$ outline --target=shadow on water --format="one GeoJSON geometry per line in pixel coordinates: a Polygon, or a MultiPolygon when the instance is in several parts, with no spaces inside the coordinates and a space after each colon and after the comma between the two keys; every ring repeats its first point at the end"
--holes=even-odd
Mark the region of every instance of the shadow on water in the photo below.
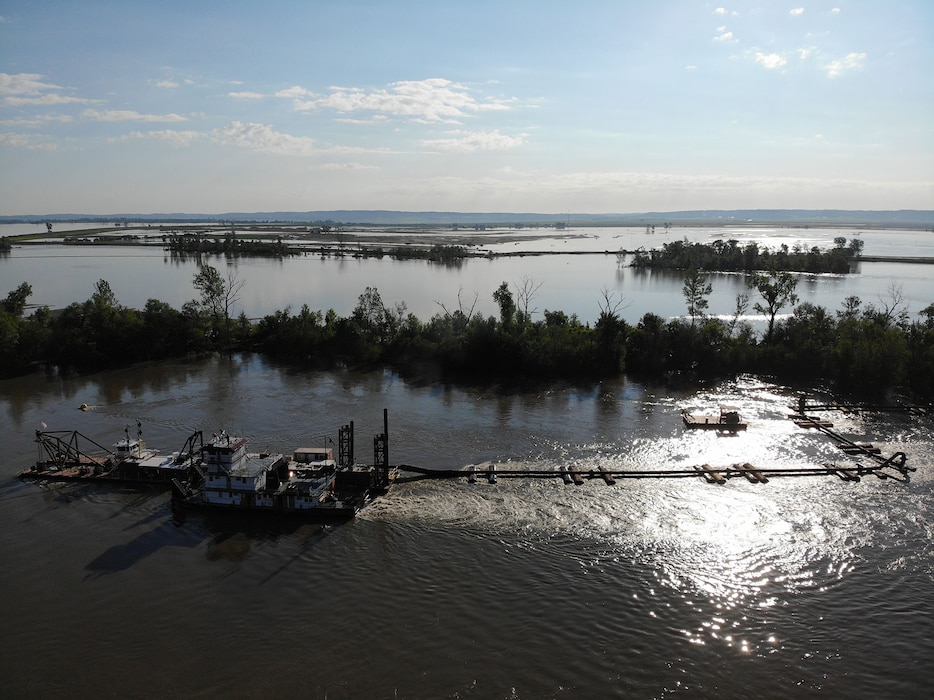
{"type": "Polygon", "coordinates": [[[264,580],[269,580],[299,559],[307,548],[315,545],[342,523],[309,521],[307,517],[298,516],[259,514],[217,511],[209,513],[194,511],[173,500],[171,524],[178,530],[184,530],[200,541],[209,540],[205,557],[210,561],[225,560],[238,563],[248,558],[254,545],[267,542],[276,543],[282,538],[299,537],[303,542],[302,550],[287,560],[264,580]]]}
{"type": "MultiPolygon", "coordinates": [[[[88,571],[87,579],[131,569],[135,565],[166,547],[194,547],[198,544],[196,540],[190,538],[186,540],[178,538],[169,524],[165,523],[161,526],[141,534],[128,542],[110,547],[85,567],[88,571]]],[[[141,522],[129,528],[140,526],[141,522]]]]}

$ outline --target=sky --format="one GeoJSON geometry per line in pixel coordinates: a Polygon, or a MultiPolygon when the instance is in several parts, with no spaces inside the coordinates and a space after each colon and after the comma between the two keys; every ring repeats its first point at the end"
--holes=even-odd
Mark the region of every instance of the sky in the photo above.
{"type": "Polygon", "coordinates": [[[393,0],[324,0],[247,2],[242,0],[0,0],[0,215],[253,212],[387,209],[405,211],[622,213],[723,209],[934,209],[934,2],[927,0],[853,0],[770,2],[679,0],[393,0]]]}

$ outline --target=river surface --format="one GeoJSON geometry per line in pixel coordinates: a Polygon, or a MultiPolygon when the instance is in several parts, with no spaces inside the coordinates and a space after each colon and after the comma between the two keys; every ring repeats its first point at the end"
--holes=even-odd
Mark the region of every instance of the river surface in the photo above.
{"type": "Polygon", "coordinates": [[[173,511],[168,493],[90,485],[39,485],[14,478],[37,458],[34,430],[76,430],[107,446],[139,421],[149,446],[178,451],[192,429],[244,434],[257,451],[321,445],[354,420],[357,460],[371,461],[372,436],[382,431],[382,410],[389,409],[390,461],[445,469],[493,461],[505,466],[552,470],[575,461],[585,468],[659,469],[744,462],[775,468],[848,461],[824,436],[798,428],[786,418],[793,392],[753,377],[697,388],[665,388],[622,379],[593,385],[550,385],[518,390],[410,384],[392,373],[308,372],[244,355],[139,366],[70,379],[38,375],[0,381],[0,412],[6,441],[0,457],[0,695],[5,698],[97,697],[416,698],[922,698],[934,685],[934,419],[891,414],[827,415],[845,435],[871,441],[888,453],[902,449],[917,470],[906,483],[866,476],[856,484],[832,477],[774,478],[764,485],[733,478],[722,487],[696,479],[647,479],[565,486],[560,479],[479,481],[417,480],[400,483],[347,524],[286,523],[173,511]],[[722,402],[736,405],[751,425],[735,438],[684,430],[681,409],[711,410],[722,402]]]}
{"type": "MultiPolygon", "coordinates": [[[[866,256],[934,257],[934,233],[928,231],[783,228],[728,226],[718,227],[659,229],[654,234],[637,227],[598,227],[567,230],[503,229],[468,235],[481,242],[480,251],[527,253],[524,257],[471,258],[454,267],[419,260],[353,258],[351,249],[341,258],[304,255],[283,259],[206,257],[202,259],[244,285],[233,313],[255,318],[288,308],[297,313],[305,303],[312,311],[333,309],[342,316],[350,315],[367,286],[376,288],[387,306],[403,305],[422,320],[461,308],[467,314],[498,315],[492,293],[505,281],[518,299],[521,287],[532,291],[528,310],[535,321],[547,310],[576,314],[583,323],[594,323],[608,299],[626,321],[635,324],[648,312],[667,318],[684,315],[683,272],[666,270],[637,270],[619,263],[615,251],[657,247],[674,240],[706,241],[733,239],[777,250],[780,246],[830,249],[836,237],[861,238],[866,256]]],[[[151,246],[18,245],[0,259],[0,296],[26,281],[33,287],[30,304],[61,308],[90,298],[99,279],[107,280],[119,303],[140,310],[151,297],[178,308],[198,295],[192,284],[200,261],[168,255],[154,239],[151,246]]],[[[832,312],[842,308],[845,297],[858,296],[864,305],[891,306],[893,289],[900,294],[902,308],[913,318],[934,301],[931,282],[934,265],[913,263],[861,262],[851,275],[797,275],[799,301],[821,305],[832,312]]],[[[749,293],[744,274],[709,274],[713,288],[707,313],[727,319],[735,314],[737,294],[749,293]]],[[[24,234],[36,227],[24,224],[0,226],[0,235],[24,234]]],[[[744,320],[758,327],[763,319],[753,311],[756,294],[752,293],[744,320]]],[[[463,233],[440,231],[431,234],[442,241],[463,233]]],[[[377,234],[391,242],[385,231],[377,234]]]]}

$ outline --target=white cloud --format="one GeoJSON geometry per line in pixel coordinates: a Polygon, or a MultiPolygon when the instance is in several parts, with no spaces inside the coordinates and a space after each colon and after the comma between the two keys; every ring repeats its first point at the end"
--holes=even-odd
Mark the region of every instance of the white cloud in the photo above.
{"type": "Polygon", "coordinates": [[[50,83],[43,82],[44,75],[26,73],[14,74],[0,73],[0,102],[12,106],[39,105],[50,105],[76,103],[85,104],[101,102],[101,100],[78,98],[61,95],[54,91],[63,90],[61,86],[50,83]]]}
{"type": "Polygon", "coordinates": [[[164,141],[168,142],[176,146],[188,146],[193,142],[202,138],[204,135],[200,132],[189,130],[157,130],[155,131],[135,131],[123,136],[115,137],[108,139],[109,142],[115,142],[126,141],[132,139],[150,139],[164,141]]]}
{"type": "Polygon", "coordinates": [[[386,123],[390,117],[382,114],[376,114],[365,119],[342,117],[334,119],[336,122],[349,124],[370,125],[375,124],[386,123]]]}
{"type": "Polygon", "coordinates": [[[714,14],[721,15],[725,15],[727,14],[727,10],[723,7],[719,7],[714,10],[714,14]]]}
{"type": "Polygon", "coordinates": [[[362,89],[336,86],[330,88],[330,94],[319,98],[295,102],[295,109],[305,111],[327,108],[343,113],[363,111],[386,115],[406,117],[428,122],[455,122],[471,113],[492,110],[505,110],[509,108],[505,101],[481,101],[474,97],[466,86],[441,78],[435,78],[416,81],[401,81],[390,84],[388,88],[368,91],[362,89]]]}
{"type": "Polygon", "coordinates": [[[179,83],[175,81],[171,80],[161,80],[154,83],[157,87],[170,89],[179,87],[179,83]]]}
{"type": "Polygon", "coordinates": [[[755,61],[767,69],[772,70],[780,68],[786,65],[787,61],[784,57],[776,53],[764,54],[761,52],[756,52],[755,57],[755,61]]]}
{"type": "Polygon", "coordinates": [[[717,42],[726,43],[736,43],[738,40],[734,36],[732,32],[728,31],[714,37],[713,40],[717,42]]]}
{"type": "Polygon", "coordinates": [[[33,105],[42,106],[68,104],[91,104],[104,102],[101,100],[70,97],[57,94],[48,94],[36,97],[7,97],[2,99],[3,104],[14,106],[22,106],[33,105]]]}
{"type": "Polygon", "coordinates": [[[811,49],[806,48],[798,49],[798,55],[801,60],[805,60],[809,57],[811,53],[811,49]]]}
{"type": "Polygon", "coordinates": [[[244,123],[236,121],[222,128],[213,130],[210,135],[213,140],[223,144],[235,145],[260,152],[282,155],[309,155],[315,151],[313,140],[307,137],[299,137],[277,132],[267,125],[256,123],[244,123]]]}
{"type": "Polygon", "coordinates": [[[0,133],[0,146],[5,146],[19,149],[30,150],[53,151],[57,149],[57,145],[49,140],[45,137],[28,134],[6,133],[0,133]]]}
{"type": "Polygon", "coordinates": [[[347,163],[327,163],[320,166],[320,170],[350,171],[373,170],[379,170],[379,166],[363,164],[355,162],[351,162],[347,163]]]}
{"type": "Polygon", "coordinates": [[[249,91],[241,91],[237,92],[229,92],[227,96],[236,99],[245,99],[250,100],[257,99],[261,99],[265,97],[262,93],[253,92],[249,91]]]}
{"type": "Polygon", "coordinates": [[[144,114],[131,110],[105,110],[101,111],[88,109],[82,113],[82,117],[98,121],[109,122],[132,121],[157,122],[181,122],[188,120],[184,117],[174,113],[162,115],[144,114]]]}
{"type": "Polygon", "coordinates": [[[798,7],[800,8],[795,8],[790,10],[789,14],[793,16],[797,16],[802,15],[805,11],[803,7],[798,7]]]}
{"type": "Polygon", "coordinates": [[[73,116],[65,115],[39,115],[29,118],[4,120],[0,121],[0,125],[5,126],[9,126],[33,128],[37,128],[50,122],[68,123],[74,120],[73,116]]]}
{"type": "Polygon", "coordinates": [[[842,59],[835,60],[826,66],[829,77],[838,77],[843,73],[849,71],[862,69],[864,63],[867,56],[865,52],[862,53],[852,52],[842,59]]]}
{"type": "Polygon", "coordinates": [[[278,97],[295,99],[306,98],[313,98],[317,95],[315,93],[299,86],[294,86],[277,92],[274,94],[278,97]]]}
{"type": "Polygon", "coordinates": [[[111,142],[134,140],[155,140],[164,141],[180,147],[186,147],[197,141],[212,142],[224,145],[230,145],[244,148],[259,152],[293,156],[308,155],[316,151],[313,140],[306,137],[299,137],[277,132],[269,126],[264,124],[234,121],[223,127],[204,132],[189,130],[169,130],[135,131],[129,134],[108,139],[111,142]]]}
{"type": "Polygon", "coordinates": [[[456,135],[451,138],[445,139],[426,140],[422,141],[426,146],[443,151],[466,153],[481,150],[506,150],[518,147],[524,143],[527,138],[526,133],[514,137],[505,135],[495,129],[489,132],[481,131],[452,132],[456,135]]]}
{"type": "Polygon", "coordinates": [[[831,11],[833,15],[839,14],[841,11],[841,9],[837,7],[836,7],[831,10],[831,11]]]}
{"type": "Polygon", "coordinates": [[[49,83],[42,82],[43,75],[39,74],[30,74],[26,73],[14,74],[0,73],[0,96],[15,95],[37,95],[49,90],[61,90],[61,86],[49,83]]]}

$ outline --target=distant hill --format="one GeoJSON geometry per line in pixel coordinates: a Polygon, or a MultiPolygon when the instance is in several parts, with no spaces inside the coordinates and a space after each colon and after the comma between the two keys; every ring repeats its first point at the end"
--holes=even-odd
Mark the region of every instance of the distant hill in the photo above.
{"type": "Polygon", "coordinates": [[[443,212],[415,212],[380,210],[337,210],[294,212],[233,212],[218,214],[159,213],[143,214],[138,213],[93,215],[87,214],[65,214],[0,216],[0,223],[71,222],[106,223],[240,222],[247,223],[302,223],[395,226],[508,225],[553,225],[563,222],[573,226],[622,225],[657,225],[665,223],[679,225],[768,224],[842,226],[848,225],[914,227],[923,228],[934,227],[934,210],[904,210],[882,211],[856,210],[756,210],[706,210],[617,214],[564,213],[560,214],[491,212],[485,213],[443,212]]]}

